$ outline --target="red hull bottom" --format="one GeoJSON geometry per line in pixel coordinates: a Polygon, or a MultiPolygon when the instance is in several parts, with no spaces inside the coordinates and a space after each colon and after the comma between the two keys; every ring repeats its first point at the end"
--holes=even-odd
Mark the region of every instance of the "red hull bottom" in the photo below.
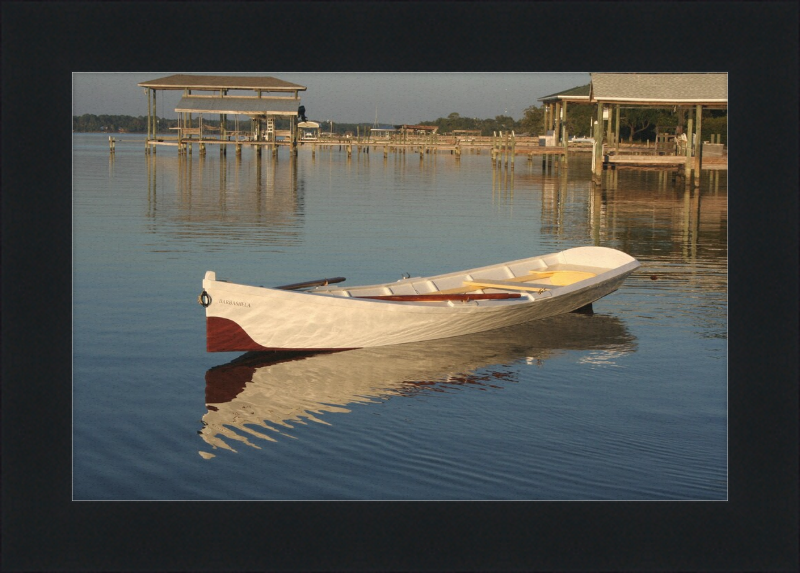
{"type": "Polygon", "coordinates": [[[354,348],[278,348],[262,346],[256,342],[235,322],[229,319],[217,317],[207,317],[206,322],[207,346],[207,352],[288,351],[304,351],[319,352],[349,350],[354,348]]]}

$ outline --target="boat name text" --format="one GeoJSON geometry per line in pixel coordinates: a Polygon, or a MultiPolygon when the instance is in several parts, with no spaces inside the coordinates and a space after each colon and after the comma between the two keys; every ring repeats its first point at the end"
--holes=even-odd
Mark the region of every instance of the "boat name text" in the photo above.
{"type": "Polygon", "coordinates": [[[227,299],[221,299],[218,301],[220,304],[233,305],[233,306],[248,307],[248,308],[251,306],[249,302],[236,301],[227,299]]]}

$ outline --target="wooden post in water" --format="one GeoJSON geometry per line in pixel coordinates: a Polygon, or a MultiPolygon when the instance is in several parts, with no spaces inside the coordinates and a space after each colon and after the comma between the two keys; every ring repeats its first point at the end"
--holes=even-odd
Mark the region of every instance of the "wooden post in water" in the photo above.
{"type": "Polygon", "coordinates": [[[693,121],[690,114],[686,114],[689,115],[687,122],[687,129],[686,133],[687,137],[685,156],[684,176],[685,180],[684,182],[687,187],[690,183],[692,163],[692,137],[693,121]]]}
{"type": "MultiPolygon", "coordinates": [[[[220,129],[221,138],[227,141],[228,136],[227,131],[227,114],[223,114],[222,117],[223,120],[221,124],[220,129]]],[[[227,145],[222,145],[222,152],[224,156],[227,156],[227,145]]],[[[227,96],[227,90],[222,90],[223,94],[227,96]]]]}
{"type": "Polygon", "coordinates": [[[561,105],[558,101],[555,104],[555,113],[553,129],[554,131],[554,144],[558,145],[558,139],[560,135],[561,131],[561,105]]]}
{"type": "MultiPolygon", "coordinates": [[[[155,89],[152,90],[153,98],[153,139],[155,140],[157,139],[158,125],[157,108],[157,104],[156,95],[157,93],[155,89]]],[[[151,147],[151,151],[154,155],[157,151],[157,146],[153,145],[151,147]]]]}
{"type": "MultiPolygon", "coordinates": [[[[191,112],[184,112],[184,127],[192,128],[192,116],[191,112]]],[[[192,147],[191,142],[188,142],[185,147],[187,154],[192,155],[192,147]]],[[[185,87],[184,91],[184,95],[187,96],[191,95],[191,90],[185,87]]],[[[191,131],[188,135],[188,139],[191,140],[192,136],[191,131]]],[[[179,131],[181,134],[181,140],[183,135],[183,134],[179,131]]]]}
{"type": "Polygon", "coordinates": [[[696,105],[696,135],[695,162],[694,185],[695,188],[699,187],[700,183],[700,178],[702,159],[702,149],[703,145],[702,138],[702,105],[696,105]]]}
{"type": "Polygon", "coordinates": [[[296,119],[293,115],[290,119],[290,146],[291,156],[296,156],[298,152],[298,148],[297,133],[298,129],[296,125],[296,119]]]}
{"type": "Polygon", "coordinates": [[[543,135],[547,136],[548,122],[548,112],[549,106],[545,104],[543,111],[543,127],[544,133],[543,135]]]}
{"type": "Polygon", "coordinates": [[[561,134],[563,146],[563,159],[564,167],[567,168],[568,166],[568,141],[567,118],[567,103],[565,100],[563,103],[563,115],[562,134],[561,134]]]}
{"type": "Polygon", "coordinates": [[[616,103],[615,109],[616,107],[615,120],[615,136],[614,140],[616,152],[619,153],[619,143],[620,121],[620,105],[616,103]]]}
{"type": "MultiPolygon", "coordinates": [[[[227,114],[223,114],[223,123],[221,127],[221,134],[226,142],[229,137],[227,133],[227,114]]],[[[227,144],[222,146],[222,152],[224,156],[227,156],[227,144]]]]}
{"type": "Polygon", "coordinates": [[[146,93],[148,101],[148,107],[147,130],[147,134],[145,142],[145,154],[149,153],[150,149],[149,143],[151,136],[152,115],[151,106],[151,89],[145,88],[146,93]]]}
{"type": "Polygon", "coordinates": [[[597,116],[594,125],[594,133],[593,135],[595,140],[594,144],[593,163],[593,178],[594,182],[600,184],[602,179],[603,159],[603,104],[598,101],[597,108],[597,116]]]}

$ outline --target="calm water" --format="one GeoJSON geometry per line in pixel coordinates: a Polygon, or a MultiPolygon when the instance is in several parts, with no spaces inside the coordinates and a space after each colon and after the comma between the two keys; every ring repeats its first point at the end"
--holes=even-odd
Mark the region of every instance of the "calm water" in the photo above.
{"type": "Polygon", "coordinates": [[[591,187],[589,157],[573,157],[565,173],[517,158],[515,170],[493,169],[488,154],[438,155],[363,153],[302,149],[295,161],[283,149],[276,160],[266,152],[259,161],[250,150],[221,159],[217,148],[185,158],[166,147],[146,157],[141,135],[123,137],[111,159],[105,135],[75,134],[73,152],[74,233],[73,496],[83,500],[332,500],[725,500],[727,489],[727,172],[703,172],[699,192],[677,187],[659,171],[612,172],[603,190],[591,187]],[[572,314],[501,331],[431,343],[300,357],[205,353],[203,308],[196,303],[206,269],[233,281],[267,286],[344,275],[350,284],[371,283],[473,267],[591,244],[619,248],[643,263],[620,291],[594,304],[594,316],[572,314]]]}

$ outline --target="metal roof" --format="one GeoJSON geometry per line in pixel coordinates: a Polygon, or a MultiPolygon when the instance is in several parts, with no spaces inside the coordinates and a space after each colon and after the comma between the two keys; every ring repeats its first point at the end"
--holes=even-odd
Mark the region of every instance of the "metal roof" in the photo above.
{"type": "Polygon", "coordinates": [[[561,100],[577,100],[579,101],[588,100],[590,95],[591,84],[588,84],[576,87],[540,98],[539,101],[552,100],[552,101],[561,100]]]}
{"type": "Polygon", "coordinates": [[[286,92],[305,91],[307,87],[271,77],[233,76],[219,76],[179,74],[143,82],[137,86],[154,89],[169,89],[173,90],[184,89],[210,90],[233,89],[278,92],[286,92]]]}
{"type": "Polygon", "coordinates": [[[727,73],[591,73],[591,100],[618,103],[647,104],[664,104],[677,105],[684,104],[727,105],[727,73]]]}
{"type": "Polygon", "coordinates": [[[296,115],[300,102],[300,98],[282,97],[253,97],[231,96],[220,97],[216,96],[183,96],[174,111],[178,112],[257,115],[296,115]]]}

